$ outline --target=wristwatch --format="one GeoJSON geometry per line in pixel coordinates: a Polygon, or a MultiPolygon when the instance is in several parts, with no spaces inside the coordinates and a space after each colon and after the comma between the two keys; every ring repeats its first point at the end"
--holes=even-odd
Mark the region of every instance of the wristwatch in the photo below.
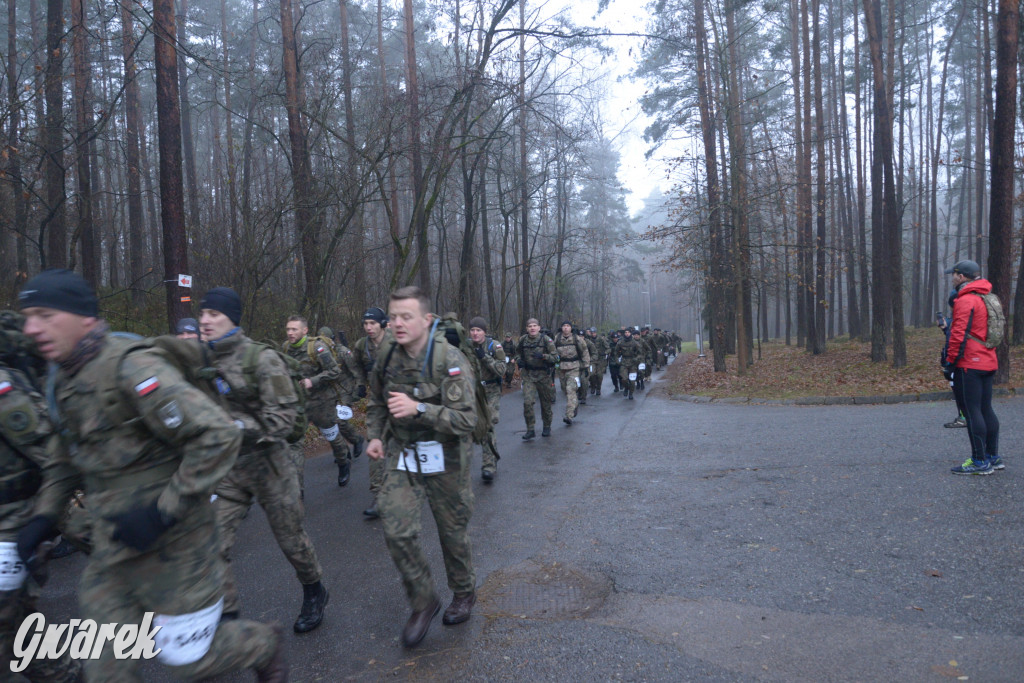
{"type": "Polygon", "coordinates": [[[415,417],[419,417],[426,413],[427,407],[425,403],[420,402],[416,406],[417,413],[415,417]]]}

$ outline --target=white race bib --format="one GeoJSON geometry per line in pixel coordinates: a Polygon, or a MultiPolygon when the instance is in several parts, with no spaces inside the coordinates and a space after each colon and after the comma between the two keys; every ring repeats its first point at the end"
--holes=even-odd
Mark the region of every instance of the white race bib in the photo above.
{"type": "Polygon", "coordinates": [[[336,406],[337,415],[338,419],[345,421],[350,420],[353,416],[353,412],[351,408],[347,406],[339,405],[336,406]]]}
{"type": "Polygon", "coordinates": [[[641,363],[638,365],[638,369],[642,371],[646,369],[646,367],[645,363],[641,363]]]}
{"type": "Polygon", "coordinates": [[[579,376],[574,377],[577,388],[578,388],[582,385],[581,384],[579,376]]]}
{"type": "Polygon", "coordinates": [[[417,442],[414,447],[404,450],[399,457],[396,469],[415,473],[430,474],[441,473],[445,471],[443,446],[439,442],[433,441],[417,442]]]}
{"type": "Polygon", "coordinates": [[[162,649],[156,658],[164,665],[179,666],[196,662],[206,655],[212,643],[221,617],[224,601],[222,597],[216,604],[197,612],[174,616],[155,614],[152,625],[162,627],[154,636],[155,646],[162,649]]]}
{"type": "Polygon", "coordinates": [[[16,542],[0,542],[0,591],[13,591],[19,589],[23,584],[27,576],[27,570],[18,553],[16,542]]]}
{"type": "Polygon", "coordinates": [[[628,379],[631,381],[636,381],[637,377],[637,373],[633,372],[628,374],[628,379]]]}

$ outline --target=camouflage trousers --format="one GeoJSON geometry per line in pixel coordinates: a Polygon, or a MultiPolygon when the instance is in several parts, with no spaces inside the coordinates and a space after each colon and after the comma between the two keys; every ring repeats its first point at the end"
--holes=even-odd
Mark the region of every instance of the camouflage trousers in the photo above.
{"type": "MultiPolygon", "coordinates": [[[[219,539],[210,524],[201,524],[150,551],[111,563],[109,550],[105,556],[99,551],[91,557],[80,581],[80,598],[81,617],[101,623],[140,624],[146,611],[166,615],[180,615],[193,613],[215,604],[221,597],[225,568],[218,554],[219,539]]],[[[267,664],[277,645],[277,636],[271,626],[248,620],[220,621],[209,652],[195,663],[167,668],[176,678],[203,679],[234,670],[260,667],[267,664]]],[[[142,681],[138,661],[114,659],[114,648],[107,645],[98,660],[84,661],[86,679],[90,681],[142,681]]]]}
{"type": "Polygon", "coordinates": [[[636,380],[629,380],[629,373],[638,373],[636,377],[640,377],[638,367],[635,363],[628,365],[624,363],[620,365],[620,385],[623,391],[635,392],[636,388],[636,380]]]}
{"type": "Polygon", "coordinates": [[[496,445],[494,427],[499,421],[501,390],[501,384],[487,384],[485,388],[492,423],[482,447],[482,469],[494,471],[500,458],[496,445]]]}
{"type": "Polygon", "coordinates": [[[589,380],[590,387],[596,392],[600,390],[603,382],[603,378],[606,370],[606,362],[602,361],[598,361],[593,364],[593,372],[590,373],[589,380]]]}
{"type": "Polygon", "coordinates": [[[608,364],[608,371],[613,383],[613,386],[617,391],[620,387],[621,382],[620,377],[620,364],[608,364]]]}
{"type": "Polygon", "coordinates": [[[321,434],[325,439],[329,436],[328,432],[336,426],[338,431],[333,440],[328,441],[333,453],[335,461],[340,464],[351,462],[351,452],[348,444],[355,444],[360,437],[348,420],[340,420],[337,415],[337,402],[332,395],[328,400],[318,399],[308,401],[306,405],[306,413],[311,423],[319,429],[321,434]]]}
{"type": "Polygon", "coordinates": [[[288,447],[280,444],[275,444],[261,451],[246,453],[218,486],[216,506],[217,527],[220,537],[220,554],[225,564],[224,592],[226,612],[236,612],[240,610],[237,588],[231,567],[230,557],[238,529],[254,500],[263,508],[272,532],[280,548],[294,568],[300,583],[306,585],[315,583],[321,579],[322,571],[314,546],[303,526],[304,511],[298,474],[288,447]]]}
{"type": "MultiPolygon", "coordinates": [[[[476,580],[472,562],[471,546],[467,528],[472,512],[474,499],[468,473],[470,442],[464,439],[450,451],[446,446],[444,473],[426,476],[395,469],[397,455],[391,454],[386,458],[387,466],[385,482],[378,501],[387,547],[399,573],[413,611],[425,610],[436,597],[428,560],[419,542],[422,528],[421,517],[424,499],[428,502],[438,531],[449,588],[457,595],[465,595],[475,591],[476,580]]],[[[397,447],[389,444],[388,453],[397,452],[397,447]]]]}
{"type": "Polygon", "coordinates": [[[535,404],[539,396],[541,407],[542,422],[544,426],[550,426],[552,419],[552,406],[554,402],[554,391],[549,376],[545,371],[543,374],[524,371],[521,376],[524,405],[524,419],[528,430],[533,430],[535,425],[535,404]]]}
{"type": "MultiPolygon", "coordinates": [[[[10,591],[0,591],[0,668],[0,680],[7,680],[11,673],[8,662],[14,661],[14,646],[18,630],[27,616],[38,611],[36,604],[40,592],[39,586],[29,577],[19,589],[10,591]]],[[[33,659],[21,674],[29,680],[50,683],[70,683],[78,680],[81,664],[73,659],[66,652],[58,659],[33,659]]]]}
{"type": "Polygon", "coordinates": [[[579,402],[578,390],[582,387],[581,370],[577,369],[565,370],[560,369],[558,373],[560,380],[561,388],[567,399],[565,417],[571,420],[574,416],[579,402]]]}

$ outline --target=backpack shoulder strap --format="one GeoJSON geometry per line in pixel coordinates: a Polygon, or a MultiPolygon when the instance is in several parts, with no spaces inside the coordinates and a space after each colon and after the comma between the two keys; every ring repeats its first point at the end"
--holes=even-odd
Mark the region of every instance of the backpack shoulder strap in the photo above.
{"type": "Polygon", "coordinates": [[[242,373],[247,386],[252,389],[258,389],[257,367],[259,355],[267,348],[273,348],[266,344],[251,340],[243,352],[242,361],[242,373]]]}

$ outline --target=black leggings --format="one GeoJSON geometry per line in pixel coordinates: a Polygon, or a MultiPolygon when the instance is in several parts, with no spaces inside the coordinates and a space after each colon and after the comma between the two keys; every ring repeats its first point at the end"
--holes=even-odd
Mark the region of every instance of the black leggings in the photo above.
{"type": "Polygon", "coordinates": [[[972,461],[981,462],[988,456],[998,455],[999,422],[992,408],[992,390],[995,371],[986,371],[956,368],[954,372],[954,384],[953,389],[957,396],[958,404],[963,406],[971,447],[972,461]]]}

